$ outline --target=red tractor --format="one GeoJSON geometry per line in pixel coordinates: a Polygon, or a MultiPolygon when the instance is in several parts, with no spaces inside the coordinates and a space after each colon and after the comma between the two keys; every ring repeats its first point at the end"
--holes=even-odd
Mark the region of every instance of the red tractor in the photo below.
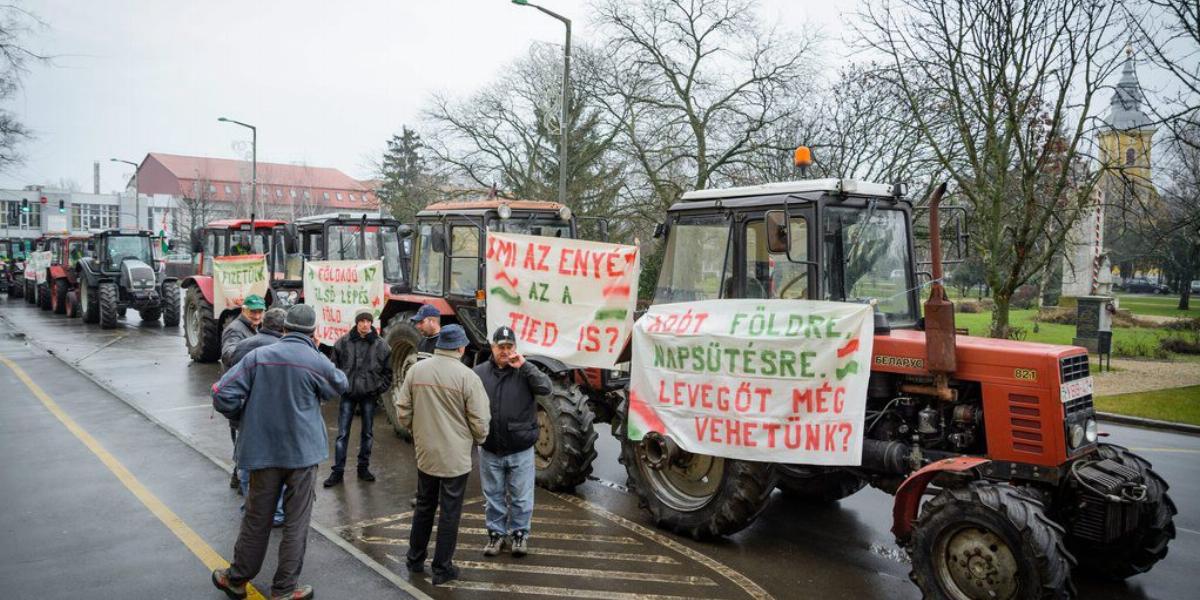
{"type": "Polygon", "coordinates": [[[927,599],[1066,598],[1073,594],[1072,571],[1078,569],[1117,581],[1147,571],[1163,558],[1175,533],[1175,508],[1164,481],[1145,459],[1122,447],[1099,442],[1087,352],[1083,348],[973,337],[958,333],[942,285],[938,207],[944,186],[930,200],[932,280],[922,284],[914,267],[911,205],[898,186],[827,179],[685,193],[659,228],[667,240],[654,303],[741,298],[811,299],[873,304],[875,308],[875,332],[861,465],[835,468],[745,461],[688,453],[664,435],[649,435],[637,442],[626,439],[627,406],[621,405],[613,426],[632,487],[657,526],[699,539],[739,532],[756,518],[777,486],[790,498],[810,502],[834,502],[870,485],[895,495],[892,531],[912,560],[912,578],[927,599]],[[932,288],[922,315],[917,292],[932,288]]]}
{"type": "Polygon", "coordinates": [[[51,264],[47,269],[46,282],[39,290],[39,305],[45,310],[51,310],[56,314],[64,314],[70,318],[81,316],[77,265],[80,259],[94,254],[95,249],[91,234],[46,237],[45,249],[52,253],[51,264]]]}
{"type": "Polygon", "coordinates": [[[294,271],[288,263],[289,239],[286,222],[278,220],[256,220],[252,218],[216,220],[193,232],[191,243],[196,274],[184,278],[180,286],[184,291],[184,320],[185,340],[189,354],[195,362],[214,362],[219,358],[221,330],[227,321],[238,316],[235,309],[224,310],[221,315],[214,315],[213,272],[212,261],[214,257],[266,254],[271,285],[266,299],[269,305],[288,306],[299,301],[299,269],[294,271]]]}

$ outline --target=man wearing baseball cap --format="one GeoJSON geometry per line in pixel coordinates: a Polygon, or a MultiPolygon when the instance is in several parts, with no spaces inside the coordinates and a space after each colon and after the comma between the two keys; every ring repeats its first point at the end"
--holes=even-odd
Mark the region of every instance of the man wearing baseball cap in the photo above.
{"type": "Polygon", "coordinates": [[[516,335],[510,327],[501,326],[493,333],[491,343],[491,359],[476,366],[474,370],[481,380],[488,396],[491,419],[488,436],[481,447],[479,466],[481,483],[486,502],[486,523],[489,539],[484,549],[485,556],[496,556],[511,539],[511,551],[514,558],[526,555],[534,502],[535,467],[533,447],[539,436],[535,396],[551,394],[552,385],[548,376],[527,360],[516,348],[516,335]]]}
{"type": "MultiPolygon", "coordinates": [[[[224,370],[230,370],[236,363],[237,348],[239,343],[255,335],[260,327],[267,304],[261,295],[252,294],[245,297],[241,309],[240,315],[227,324],[221,334],[221,346],[220,363],[224,370]]],[[[232,442],[236,445],[239,424],[237,420],[231,419],[229,423],[232,442]]],[[[236,469],[230,481],[230,487],[237,489],[239,485],[236,469]]]]}
{"type": "Polygon", "coordinates": [[[340,484],[343,478],[349,435],[356,407],[361,409],[361,429],[357,469],[358,479],[371,483],[377,478],[368,470],[373,443],[373,418],[378,398],[392,386],[392,371],[390,363],[390,348],[374,330],[373,323],[374,313],[369,309],[360,309],[355,316],[355,326],[335,342],[331,357],[335,365],[346,374],[350,384],[350,390],[342,396],[339,407],[338,436],[335,442],[335,459],[331,474],[322,485],[327,488],[340,484]]]}
{"type": "Polygon", "coordinates": [[[461,325],[451,324],[441,329],[433,356],[414,364],[403,381],[396,401],[397,415],[401,425],[412,432],[418,470],[418,486],[406,564],[410,573],[423,573],[435,512],[440,507],[436,547],[432,563],[433,583],[437,585],[458,578],[458,569],[452,563],[466,484],[472,464],[472,447],[487,439],[490,416],[487,396],[477,375],[461,362],[468,339],[461,325]]]}
{"type": "Polygon", "coordinates": [[[441,329],[440,322],[441,313],[437,308],[429,304],[423,304],[417,312],[409,319],[422,337],[422,341],[418,344],[417,351],[424,353],[433,353],[436,348],[437,339],[441,329]]]}

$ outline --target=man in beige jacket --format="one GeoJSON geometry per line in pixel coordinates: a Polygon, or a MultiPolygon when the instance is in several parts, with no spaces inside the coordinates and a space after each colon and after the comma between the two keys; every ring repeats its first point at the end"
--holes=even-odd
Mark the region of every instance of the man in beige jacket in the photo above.
{"type": "Polygon", "coordinates": [[[472,447],[483,443],[488,434],[490,415],[489,401],[479,377],[461,361],[468,340],[461,326],[453,324],[441,328],[433,357],[413,365],[402,383],[396,404],[399,423],[412,431],[418,470],[418,487],[406,563],[410,573],[423,572],[435,511],[439,507],[437,544],[432,563],[433,583],[437,585],[457,578],[458,570],[452,562],[467,479],[472,467],[472,447]]]}

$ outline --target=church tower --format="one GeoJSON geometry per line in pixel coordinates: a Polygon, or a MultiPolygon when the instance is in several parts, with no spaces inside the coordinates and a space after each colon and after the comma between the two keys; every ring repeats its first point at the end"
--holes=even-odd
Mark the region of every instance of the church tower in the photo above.
{"type": "Polygon", "coordinates": [[[1125,208],[1135,208],[1120,199],[1132,200],[1134,195],[1155,195],[1151,180],[1151,144],[1155,129],[1143,109],[1145,98],[1137,77],[1132,48],[1128,48],[1120,79],[1111,98],[1109,113],[1098,136],[1102,161],[1109,171],[1103,186],[1109,202],[1125,208]]]}

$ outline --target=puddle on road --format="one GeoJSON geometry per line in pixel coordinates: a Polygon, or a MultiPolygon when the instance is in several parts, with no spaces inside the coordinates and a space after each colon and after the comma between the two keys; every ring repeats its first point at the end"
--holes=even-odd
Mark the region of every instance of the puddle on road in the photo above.
{"type": "Polygon", "coordinates": [[[911,560],[905,551],[895,545],[889,544],[882,544],[874,543],[869,546],[869,550],[873,553],[884,558],[894,561],[901,564],[911,564],[911,560]]]}

